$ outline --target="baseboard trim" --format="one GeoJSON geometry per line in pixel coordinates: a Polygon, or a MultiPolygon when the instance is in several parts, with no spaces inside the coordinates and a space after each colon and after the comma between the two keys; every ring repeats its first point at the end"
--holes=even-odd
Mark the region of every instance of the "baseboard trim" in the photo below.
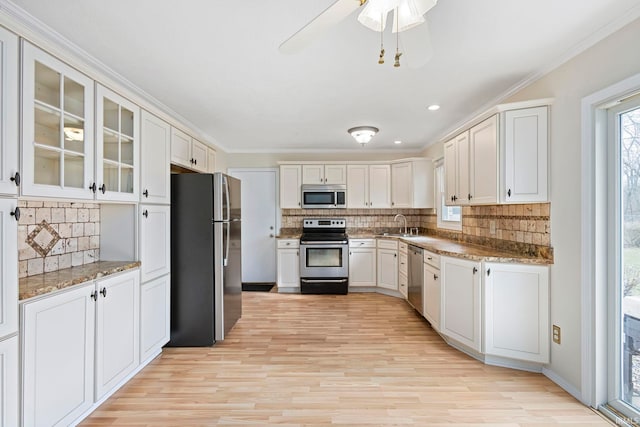
{"type": "Polygon", "coordinates": [[[546,367],[543,367],[542,374],[544,375],[557,385],[563,389],[575,398],[586,406],[590,406],[590,404],[582,399],[582,395],[581,391],[574,386],[568,382],[554,371],[546,367]]]}

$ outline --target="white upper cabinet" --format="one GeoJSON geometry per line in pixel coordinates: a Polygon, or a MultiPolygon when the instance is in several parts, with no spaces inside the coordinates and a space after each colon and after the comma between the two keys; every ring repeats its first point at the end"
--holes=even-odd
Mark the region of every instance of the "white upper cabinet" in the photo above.
{"type": "Polygon", "coordinates": [[[389,164],[383,164],[379,165],[347,165],[347,208],[387,208],[391,207],[391,168],[389,164]]]}
{"type": "Polygon", "coordinates": [[[139,183],[140,109],[134,104],[101,85],[97,85],[96,94],[97,104],[96,115],[96,181],[97,185],[96,196],[97,200],[130,201],[137,201],[139,197],[139,183]]]}
{"type": "MultiPolygon", "coordinates": [[[[498,116],[497,114],[469,129],[469,191],[466,196],[468,200],[470,204],[496,204],[498,201],[498,116]]],[[[465,197],[462,193],[461,198],[465,197]]]]}
{"type": "Polygon", "coordinates": [[[144,203],[170,204],[170,183],[171,127],[165,122],[145,111],[141,112],[141,137],[140,141],[141,151],[141,168],[140,166],[141,186],[140,201],[144,203]]]}
{"type": "Polygon", "coordinates": [[[346,165],[333,165],[311,164],[302,165],[302,184],[347,184],[346,165]]]}
{"type": "Polygon", "coordinates": [[[446,203],[449,205],[455,205],[468,204],[469,184],[469,133],[467,130],[444,144],[445,183],[446,203]]]}
{"type": "Polygon", "coordinates": [[[10,195],[14,196],[18,194],[18,187],[20,183],[18,149],[19,145],[18,136],[18,53],[18,37],[0,27],[0,93],[1,97],[0,118],[0,157],[0,194],[10,195]]]}
{"type": "Polygon", "coordinates": [[[214,173],[216,170],[216,152],[213,148],[208,148],[207,151],[207,172],[210,173],[214,173]]]}
{"type": "Polygon", "coordinates": [[[0,339],[18,331],[18,266],[17,253],[17,224],[16,213],[19,212],[16,199],[0,199],[0,339]]]}
{"type": "Polygon", "coordinates": [[[27,42],[23,42],[22,109],[22,195],[37,196],[92,199],[94,195],[90,188],[94,182],[94,139],[93,114],[94,101],[93,80],[27,42]]]}
{"type": "Polygon", "coordinates": [[[347,165],[347,208],[369,208],[369,165],[347,165]]]}
{"type": "Polygon", "coordinates": [[[540,202],[548,202],[548,106],[542,106],[504,112],[504,160],[502,164],[503,172],[502,171],[503,181],[501,191],[501,201],[505,203],[540,202]]]}
{"type": "Polygon", "coordinates": [[[193,159],[191,153],[191,137],[187,134],[175,128],[171,128],[171,162],[180,166],[191,168],[193,167],[193,159]]]}
{"type": "Polygon", "coordinates": [[[301,208],[301,189],[302,167],[299,165],[280,165],[280,208],[284,209],[289,208],[301,208]]]}
{"type": "Polygon", "coordinates": [[[207,166],[208,153],[208,149],[207,145],[197,140],[193,139],[192,142],[192,148],[193,168],[197,171],[205,173],[208,171],[207,166]]]}
{"type": "Polygon", "coordinates": [[[392,208],[432,208],[434,205],[433,162],[429,159],[421,159],[398,163],[391,164],[392,202],[392,208]]]}

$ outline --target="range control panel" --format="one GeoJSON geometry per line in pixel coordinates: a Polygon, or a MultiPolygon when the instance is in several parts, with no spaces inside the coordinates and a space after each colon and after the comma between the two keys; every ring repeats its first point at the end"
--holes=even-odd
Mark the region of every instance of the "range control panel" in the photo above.
{"type": "Polygon", "coordinates": [[[346,229],[346,218],[307,218],[303,220],[303,228],[308,229],[338,228],[346,229]]]}

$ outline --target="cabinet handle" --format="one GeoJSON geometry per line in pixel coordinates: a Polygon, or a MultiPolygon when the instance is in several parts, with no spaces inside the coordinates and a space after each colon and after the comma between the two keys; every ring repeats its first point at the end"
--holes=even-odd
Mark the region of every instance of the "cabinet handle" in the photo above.
{"type": "Polygon", "coordinates": [[[350,250],[349,255],[352,255],[352,252],[350,250]]]}
{"type": "Polygon", "coordinates": [[[302,205],[300,204],[302,203],[298,202],[298,206],[302,205]]]}
{"type": "Polygon", "coordinates": [[[89,185],[89,189],[95,194],[97,189],[96,183],[94,182],[90,187],[89,185]]]}
{"type": "Polygon", "coordinates": [[[472,269],[474,276],[477,272],[479,270],[475,267],[473,267],[473,271],[472,269]]]}
{"type": "Polygon", "coordinates": [[[143,193],[144,197],[147,198],[148,198],[149,194],[148,190],[146,188],[143,193]]]}
{"type": "Polygon", "coordinates": [[[468,200],[470,201],[472,199],[472,195],[470,194],[468,194],[468,200]]]}
{"type": "Polygon", "coordinates": [[[20,211],[19,207],[16,207],[14,211],[9,213],[11,214],[10,215],[15,217],[16,221],[19,221],[20,219],[20,211]]]}
{"type": "Polygon", "coordinates": [[[507,196],[510,197],[511,197],[511,189],[508,189],[507,192],[507,196]]]}
{"type": "Polygon", "coordinates": [[[14,182],[17,187],[21,186],[20,185],[21,179],[20,181],[20,176],[19,172],[16,172],[14,176],[9,179],[14,182]]]}
{"type": "Polygon", "coordinates": [[[395,204],[396,203],[392,202],[391,205],[394,206],[395,204]]]}
{"type": "Polygon", "coordinates": [[[95,301],[97,301],[97,291],[94,290],[91,294],[90,297],[95,301]]]}
{"type": "Polygon", "coordinates": [[[197,165],[197,159],[194,159],[194,165],[197,165]]]}
{"type": "Polygon", "coordinates": [[[192,159],[191,157],[190,162],[193,166],[194,161],[193,157],[192,159]]]}
{"type": "Polygon", "coordinates": [[[103,298],[106,298],[107,294],[106,286],[105,288],[104,286],[100,292],[103,296],[103,298]]]}
{"type": "Polygon", "coordinates": [[[489,276],[491,271],[490,267],[488,270],[487,268],[487,276],[489,276]]]}
{"type": "Polygon", "coordinates": [[[427,257],[428,260],[432,260],[434,258],[430,257],[427,257]]]}
{"type": "Polygon", "coordinates": [[[103,193],[101,194],[105,194],[106,190],[106,185],[104,184],[103,183],[101,187],[99,187],[99,190],[103,193]]]}
{"type": "Polygon", "coordinates": [[[142,214],[145,218],[148,218],[148,210],[145,209],[142,214]]]}
{"type": "Polygon", "coordinates": [[[297,256],[299,256],[299,251],[297,251],[297,256]]]}
{"type": "Polygon", "coordinates": [[[271,233],[270,235],[270,239],[271,238],[275,237],[273,233],[271,233]]]}
{"type": "Polygon", "coordinates": [[[394,254],[394,258],[397,258],[397,254],[394,254]]]}
{"type": "Polygon", "coordinates": [[[437,280],[439,276],[435,274],[433,276],[434,280],[437,280]]]}
{"type": "Polygon", "coordinates": [[[457,198],[458,199],[456,195],[454,195],[453,198],[454,203],[456,200],[457,202],[457,198]]]}

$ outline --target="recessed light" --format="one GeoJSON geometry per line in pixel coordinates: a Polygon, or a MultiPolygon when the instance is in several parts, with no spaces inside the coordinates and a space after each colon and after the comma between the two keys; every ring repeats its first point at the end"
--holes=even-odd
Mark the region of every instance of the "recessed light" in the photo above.
{"type": "Polygon", "coordinates": [[[440,109],[440,106],[436,104],[434,104],[429,106],[428,105],[428,110],[432,111],[436,111],[436,110],[440,109]]]}
{"type": "Polygon", "coordinates": [[[395,139],[394,144],[400,144],[403,142],[400,140],[396,140],[395,139]]]}

